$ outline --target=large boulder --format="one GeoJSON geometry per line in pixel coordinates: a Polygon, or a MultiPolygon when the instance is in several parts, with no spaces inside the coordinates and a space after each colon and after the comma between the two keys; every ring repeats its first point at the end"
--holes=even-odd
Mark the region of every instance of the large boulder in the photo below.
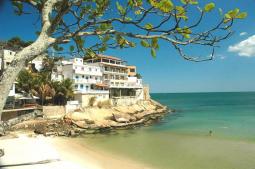
{"type": "Polygon", "coordinates": [[[119,114],[115,114],[113,113],[114,122],[115,121],[119,123],[126,123],[130,121],[130,118],[126,116],[124,118],[124,116],[119,114]]]}

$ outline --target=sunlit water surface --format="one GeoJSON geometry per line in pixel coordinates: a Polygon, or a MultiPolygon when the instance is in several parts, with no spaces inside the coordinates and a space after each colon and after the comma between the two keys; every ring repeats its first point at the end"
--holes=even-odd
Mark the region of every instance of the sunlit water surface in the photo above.
{"type": "Polygon", "coordinates": [[[122,131],[118,131],[114,133],[102,135],[103,134],[85,136],[82,140],[93,147],[128,158],[141,162],[158,169],[255,169],[255,93],[194,93],[190,94],[152,94],[152,98],[169,107],[177,110],[176,113],[167,115],[161,122],[148,127],[144,127],[132,130],[122,131]],[[212,131],[212,136],[209,135],[209,131],[212,131]]]}

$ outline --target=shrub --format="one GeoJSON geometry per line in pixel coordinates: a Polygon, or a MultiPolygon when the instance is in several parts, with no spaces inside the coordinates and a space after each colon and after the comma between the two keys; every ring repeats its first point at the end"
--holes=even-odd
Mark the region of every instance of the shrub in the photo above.
{"type": "Polygon", "coordinates": [[[111,105],[110,100],[106,100],[104,101],[99,101],[97,104],[97,105],[99,108],[103,108],[104,107],[105,108],[109,108],[111,105]]]}
{"type": "Polygon", "coordinates": [[[89,106],[93,106],[96,100],[96,99],[95,95],[93,98],[92,96],[89,100],[89,106]]]}

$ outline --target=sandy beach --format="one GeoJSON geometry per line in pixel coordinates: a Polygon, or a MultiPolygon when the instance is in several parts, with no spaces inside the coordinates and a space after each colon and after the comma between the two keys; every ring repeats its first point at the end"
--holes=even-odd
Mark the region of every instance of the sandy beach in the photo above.
{"type": "Polygon", "coordinates": [[[120,169],[118,168],[127,169],[149,169],[149,167],[134,161],[105,152],[89,147],[84,143],[81,144],[79,140],[75,138],[58,138],[42,137],[30,138],[21,134],[18,138],[8,138],[0,140],[0,148],[3,148],[5,152],[4,156],[0,158],[0,168],[9,169],[17,168],[20,169],[24,168],[29,169],[42,169],[71,169],[120,169]],[[47,159],[49,163],[29,165],[19,165],[21,164],[34,163],[39,162],[43,163],[47,159]]]}

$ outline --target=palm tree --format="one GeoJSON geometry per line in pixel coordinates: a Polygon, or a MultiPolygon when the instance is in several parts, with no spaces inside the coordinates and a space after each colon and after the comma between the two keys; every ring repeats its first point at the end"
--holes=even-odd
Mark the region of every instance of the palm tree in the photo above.
{"type": "Polygon", "coordinates": [[[52,85],[53,83],[53,87],[55,90],[55,95],[54,102],[58,104],[66,104],[67,101],[73,98],[74,94],[73,89],[73,83],[71,79],[66,79],[60,82],[53,82],[52,85]]]}

